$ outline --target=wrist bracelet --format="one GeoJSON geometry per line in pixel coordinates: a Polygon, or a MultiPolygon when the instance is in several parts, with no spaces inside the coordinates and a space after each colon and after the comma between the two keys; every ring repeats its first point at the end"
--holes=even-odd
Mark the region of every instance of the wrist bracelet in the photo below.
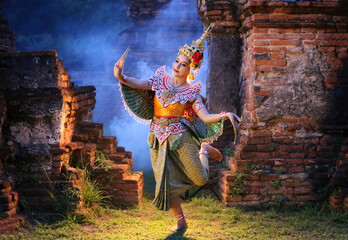
{"type": "Polygon", "coordinates": [[[208,154],[207,150],[203,149],[202,148],[199,152],[199,154],[208,156],[208,154]]]}
{"type": "Polygon", "coordinates": [[[123,76],[124,77],[119,79],[119,80],[124,83],[126,83],[127,82],[125,78],[127,77],[123,76]]]}
{"type": "Polygon", "coordinates": [[[219,115],[220,119],[220,120],[224,120],[227,119],[227,113],[224,111],[222,111],[222,113],[221,111],[219,115]]]}

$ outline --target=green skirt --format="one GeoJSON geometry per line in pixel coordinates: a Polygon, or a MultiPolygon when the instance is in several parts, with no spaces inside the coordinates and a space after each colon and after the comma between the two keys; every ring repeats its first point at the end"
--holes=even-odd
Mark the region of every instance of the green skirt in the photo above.
{"type": "Polygon", "coordinates": [[[179,134],[171,135],[160,145],[154,133],[151,131],[148,137],[148,142],[150,149],[151,161],[156,183],[155,197],[152,203],[160,210],[169,210],[170,202],[178,198],[189,189],[194,186],[202,186],[207,182],[209,175],[208,159],[204,154],[200,159],[199,152],[200,146],[188,131],[179,134]]]}

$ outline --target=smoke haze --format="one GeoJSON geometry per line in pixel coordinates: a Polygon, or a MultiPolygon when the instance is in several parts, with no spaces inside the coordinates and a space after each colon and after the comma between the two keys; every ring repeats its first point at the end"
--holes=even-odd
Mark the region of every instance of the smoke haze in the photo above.
{"type": "MultiPolygon", "coordinates": [[[[77,86],[92,85],[96,87],[96,106],[94,110],[93,122],[104,123],[104,135],[116,136],[120,145],[133,152],[134,170],[145,170],[151,168],[147,138],[149,130],[149,125],[143,125],[132,119],[124,109],[118,88],[118,82],[113,75],[113,65],[129,45],[131,49],[125,67],[126,75],[143,79],[150,77],[159,66],[166,65],[168,73],[171,76],[171,66],[176,56],[179,47],[192,42],[200,37],[203,31],[203,26],[197,13],[195,1],[187,0],[173,0],[163,8],[159,10],[157,16],[141,24],[127,18],[128,1],[98,0],[73,1],[69,0],[9,0],[5,0],[2,7],[4,16],[9,22],[10,28],[16,32],[18,51],[40,51],[57,49],[58,58],[63,60],[64,66],[68,69],[71,80],[77,86]]],[[[201,80],[205,86],[207,67],[207,53],[204,62],[195,79],[201,80]]],[[[202,94],[205,95],[205,88],[202,94]]]]}

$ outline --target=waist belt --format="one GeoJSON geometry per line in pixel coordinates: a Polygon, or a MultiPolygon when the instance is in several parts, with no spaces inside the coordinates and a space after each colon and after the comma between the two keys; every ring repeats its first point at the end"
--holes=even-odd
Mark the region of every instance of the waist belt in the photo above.
{"type": "Polygon", "coordinates": [[[169,118],[163,117],[159,118],[155,116],[154,115],[153,120],[154,122],[158,123],[161,127],[162,128],[166,128],[169,124],[178,122],[183,118],[179,117],[169,118]]]}

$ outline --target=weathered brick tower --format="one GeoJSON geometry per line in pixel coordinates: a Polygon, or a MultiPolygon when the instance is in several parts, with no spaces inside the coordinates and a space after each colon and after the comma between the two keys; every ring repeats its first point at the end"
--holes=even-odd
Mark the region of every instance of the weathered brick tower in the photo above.
{"type": "Polygon", "coordinates": [[[328,1],[272,1],[268,0],[228,1],[198,0],[199,12],[205,24],[215,22],[214,32],[210,40],[209,95],[209,105],[216,111],[233,106],[242,116],[243,120],[238,143],[235,147],[235,156],[228,159],[229,170],[220,171],[220,187],[225,202],[228,206],[293,203],[301,204],[310,201],[320,200],[320,197],[331,192],[339,193],[341,198],[348,194],[347,188],[348,164],[348,134],[347,130],[348,74],[348,32],[347,1],[334,0],[328,1]],[[214,96],[219,91],[219,97],[214,96]]]}

